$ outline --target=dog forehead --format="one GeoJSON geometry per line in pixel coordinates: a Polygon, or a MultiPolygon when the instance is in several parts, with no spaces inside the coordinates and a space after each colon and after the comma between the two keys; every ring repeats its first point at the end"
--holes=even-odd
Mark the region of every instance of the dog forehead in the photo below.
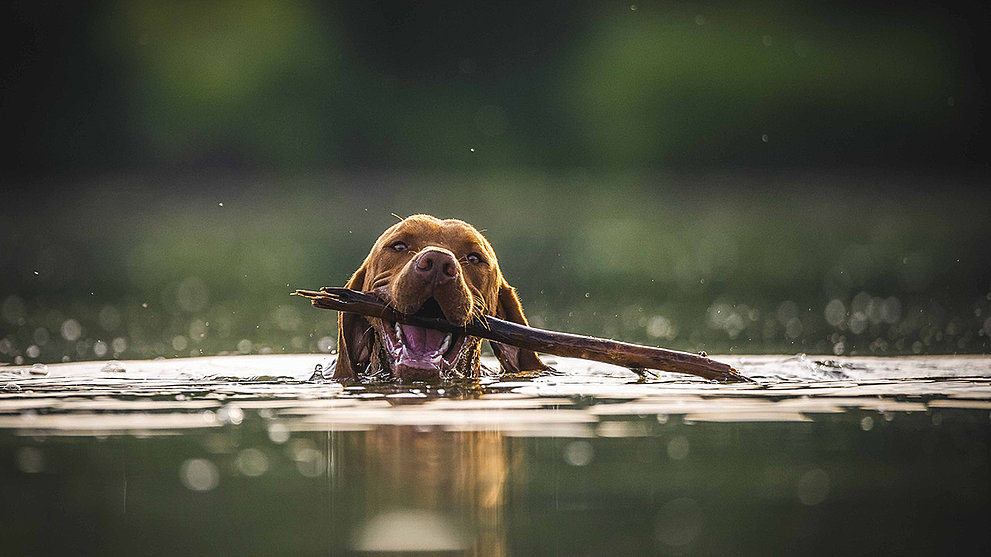
{"type": "Polygon", "coordinates": [[[380,238],[380,242],[386,242],[393,238],[402,236],[423,241],[429,243],[439,243],[451,245],[461,243],[477,243],[487,250],[492,250],[488,243],[478,230],[467,222],[457,219],[441,219],[428,215],[413,215],[390,227],[380,238]]]}

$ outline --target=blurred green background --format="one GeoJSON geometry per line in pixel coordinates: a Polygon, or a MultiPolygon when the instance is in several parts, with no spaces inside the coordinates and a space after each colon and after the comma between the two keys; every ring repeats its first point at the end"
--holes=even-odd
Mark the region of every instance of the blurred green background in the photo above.
{"type": "Polygon", "coordinates": [[[696,351],[849,354],[986,353],[991,345],[991,263],[986,114],[985,5],[974,3],[884,5],[837,2],[491,4],[369,2],[333,4],[306,2],[16,2],[4,5],[3,115],[7,130],[0,218],[0,361],[23,362],[235,353],[332,351],[336,318],[286,294],[293,289],[343,284],[393,217],[421,212],[467,220],[486,232],[535,325],[696,351]]]}

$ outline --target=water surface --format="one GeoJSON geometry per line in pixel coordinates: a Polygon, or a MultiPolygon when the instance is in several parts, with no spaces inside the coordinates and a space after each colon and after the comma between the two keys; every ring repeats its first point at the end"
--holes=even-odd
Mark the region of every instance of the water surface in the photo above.
{"type": "Polygon", "coordinates": [[[290,355],[83,363],[5,368],[0,373],[0,487],[4,494],[5,547],[12,552],[339,554],[387,551],[420,551],[480,554],[682,554],[989,551],[991,540],[986,528],[991,498],[991,357],[845,358],[763,356],[722,358],[758,382],[726,386],[686,376],[665,373],[643,380],[619,367],[558,358],[557,373],[534,377],[487,377],[472,385],[365,385],[345,388],[330,381],[309,380],[316,365],[328,366],[327,356],[290,355]]]}

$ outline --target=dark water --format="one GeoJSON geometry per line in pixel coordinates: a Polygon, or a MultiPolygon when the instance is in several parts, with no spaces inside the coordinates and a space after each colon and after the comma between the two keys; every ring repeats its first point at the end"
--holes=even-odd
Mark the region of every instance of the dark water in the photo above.
{"type": "Polygon", "coordinates": [[[991,360],[985,357],[820,360],[812,357],[731,358],[732,363],[759,381],[756,385],[719,385],[668,374],[641,384],[625,370],[570,360],[558,361],[561,374],[528,379],[487,378],[475,386],[373,386],[345,390],[333,383],[305,382],[317,357],[273,356],[121,363],[122,373],[100,363],[50,366],[47,377],[8,367],[0,397],[0,479],[4,554],[340,554],[387,551],[424,551],[495,555],[987,553],[991,548],[991,360]]]}

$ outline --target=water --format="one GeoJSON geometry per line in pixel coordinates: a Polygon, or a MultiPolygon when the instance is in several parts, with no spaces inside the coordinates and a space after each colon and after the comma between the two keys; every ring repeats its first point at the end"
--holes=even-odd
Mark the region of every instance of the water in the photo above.
{"type": "Polygon", "coordinates": [[[109,370],[104,361],[49,365],[47,377],[10,366],[0,376],[0,482],[5,553],[253,553],[344,554],[391,551],[510,555],[866,553],[988,552],[991,542],[986,526],[991,512],[991,357],[829,358],[806,356],[720,357],[756,380],[757,384],[723,385],[669,373],[644,382],[622,368],[558,358],[558,373],[536,377],[486,377],[477,385],[367,385],[346,387],[312,378],[316,364],[328,368],[327,356],[275,355],[119,362],[109,370]]]}

